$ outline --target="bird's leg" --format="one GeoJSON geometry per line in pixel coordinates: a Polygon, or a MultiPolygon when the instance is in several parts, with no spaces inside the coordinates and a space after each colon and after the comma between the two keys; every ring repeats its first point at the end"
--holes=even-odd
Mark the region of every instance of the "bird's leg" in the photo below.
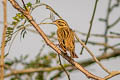
{"type": "Polygon", "coordinates": [[[62,47],[58,44],[55,44],[56,46],[60,48],[60,50],[64,52],[61,48],[62,47]]]}
{"type": "Polygon", "coordinates": [[[66,54],[67,53],[65,49],[63,50],[60,45],[61,44],[55,44],[56,46],[60,48],[60,50],[66,54]]]}

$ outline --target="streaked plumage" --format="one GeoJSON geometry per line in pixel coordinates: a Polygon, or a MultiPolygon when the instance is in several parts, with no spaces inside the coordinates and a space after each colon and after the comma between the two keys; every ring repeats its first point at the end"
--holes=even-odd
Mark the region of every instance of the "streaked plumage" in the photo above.
{"type": "Polygon", "coordinates": [[[58,27],[57,31],[57,35],[60,47],[61,47],[64,52],[69,51],[72,58],[78,58],[78,57],[75,53],[75,46],[74,42],[75,44],[74,35],[74,31],[73,33],[72,29],[70,29],[67,23],[67,22],[62,19],[59,19],[55,21],[52,23],[56,24],[57,28],[58,27]]]}

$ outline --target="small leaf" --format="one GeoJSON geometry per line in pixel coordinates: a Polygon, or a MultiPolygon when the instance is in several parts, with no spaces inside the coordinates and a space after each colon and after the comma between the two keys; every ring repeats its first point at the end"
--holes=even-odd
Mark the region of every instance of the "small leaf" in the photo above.
{"type": "Polygon", "coordinates": [[[31,2],[27,3],[27,7],[31,7],[33,5],[30,3],[31,2]]]}
{"type": "Polygon", "coordinates": [[[21,21],[16,17],[14,17],[12,18],[18,22],[21,21]]]}
{"type": "Polygon", "coordinates": [[[13,20],[12,25],[17,25],[18,22],[14,21],[13,20]]]}

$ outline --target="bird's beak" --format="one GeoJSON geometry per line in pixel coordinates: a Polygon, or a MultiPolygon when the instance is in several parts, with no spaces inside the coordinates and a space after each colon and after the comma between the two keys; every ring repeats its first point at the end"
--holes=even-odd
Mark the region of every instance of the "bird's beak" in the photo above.
{"type": "Polygon", "coordinates": [[[54,22],[52,23],[56,25],[56,21],[52,21],[54,22]]]}

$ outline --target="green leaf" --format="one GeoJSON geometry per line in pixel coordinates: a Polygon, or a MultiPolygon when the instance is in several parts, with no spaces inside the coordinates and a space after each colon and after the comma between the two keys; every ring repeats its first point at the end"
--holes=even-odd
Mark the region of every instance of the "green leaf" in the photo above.
{"type": "Polygon", "coordinates": [[[17,21],[13,21],[12,24],[13,25],[17,25],[18,22],[17,21]]]}
{"type": "Polygon", "coordinates": [[[27,7],[31,7],[33,5],[30,3],[31,2],[27,3],[27,7]]]}
{"type": "Polygon", "coordinates": [[[18,17],[14,17],[12,18],[18,22],[20,21],[18,17]]]}

